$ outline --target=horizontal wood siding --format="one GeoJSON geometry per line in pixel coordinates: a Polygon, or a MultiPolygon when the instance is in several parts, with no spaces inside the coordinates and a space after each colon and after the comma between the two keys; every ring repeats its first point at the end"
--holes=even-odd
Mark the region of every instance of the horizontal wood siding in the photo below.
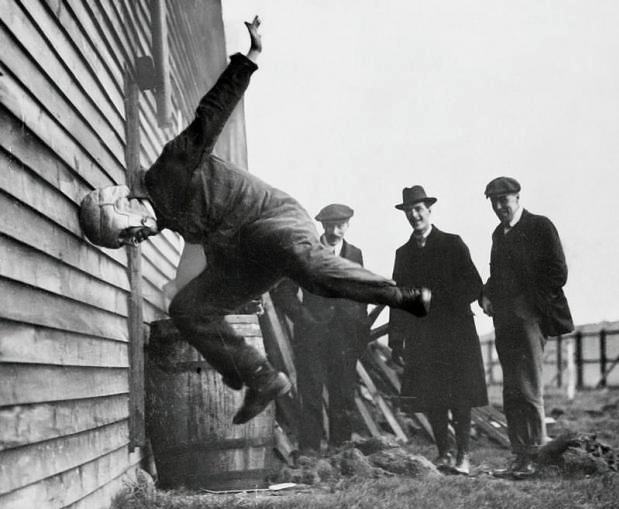
{"type": "MultiPolygon", "coordinates": [[[[107,507],[127,476],[133,476],[143,453],[129,451],[129,401],[130,397],[128,312],[130,291],[126,250],[101,249],[85,241],[77,217],[80,200],[94,187],[127,182],[125,166],[125,70],[132,72],[136,57],[152,54],[149,0],[0,0],[0,255],[0,507],[65,507],[88,508],[107,507]]],[[[180,122],[173,128],[161,129],[157,123],[156,100],[151,92],[139,93],[140,162],[145,168],[154,162],[166,142],[192,118],[197,102],[226,64],[219,0],[186,2],[169,2],[168,16],[171,59],[172,109],[180,122]]],[[[175,275],[182,242],[176,234],[166,231],[142,245],[142,286],[144,321],[149,322],[164,317],[167,304],[161,289],[175,275]]],[[[237,146],[237,154],[226,149],[222,155],[244,162],[246,146],[238,112],[218,146],[237,146]]]]}
{"type": "Polygon", "coordinates": [[[126,447],[122,447],[91,461],[82,464],[78,467],[70,469],[36,483],[30,484],[14,491],[0,499],[4,506],[16,509],[32,509],[32,501],[39,501],[43,500],[50,504],[46,507],[65,507],[91,509],[96,508],[108,508],[113,497],[123,488],[128,476],[133,478],[133,471],[139,463],[139,454],[131,454],[126,447]]]}

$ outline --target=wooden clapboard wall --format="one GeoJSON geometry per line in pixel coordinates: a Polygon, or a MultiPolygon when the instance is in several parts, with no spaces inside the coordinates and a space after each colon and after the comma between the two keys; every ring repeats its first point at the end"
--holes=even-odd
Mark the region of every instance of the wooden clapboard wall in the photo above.
{"type": "MultiPolygon", "coordinates": [[[[130,293],[126,250],[99,249],[83,239],[77,217],[78,203],[91,188],[126,182],[124,69],[132,70],[137,56],[151,55],[150,1],[146,0],[0,0],[0,277],[0,507],[107,507],[142,457],[141,448],[130,448],[129,409],[130,387],[129,336],[127,320],[130,293]]],[[[169,33],[172,108],[179,125],[164,130],[157,126],[155,99],[150,91],[139,94],[140,160],[145,167],[152,163],[167,140],[192,117],[197,102],[226,64],[220,0],[168,0],[167,22],[169,33]]],[[[182,241],[169,231],[145,243],[141,250],[143,313],[146,322],[164,315],[166,304],[160,288],[174,276],[182,241]]],[[[245,165],[246,159],[242,111],[238,111],[215,148],[220,155],[245,165]]]]}

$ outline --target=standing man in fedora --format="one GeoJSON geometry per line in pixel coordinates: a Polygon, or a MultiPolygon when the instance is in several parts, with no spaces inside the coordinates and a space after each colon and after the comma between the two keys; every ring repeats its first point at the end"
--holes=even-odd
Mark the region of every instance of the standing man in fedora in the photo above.
{"type": "Polygon", "coordinates": [[[497,177],[487,184],[485,192],[500,223],[493,232],[489,279],[484,287],[480,303],[486,313],[494,319],[496,347],[503,372],[503,401],[512,451],[515,455],[508,467],[494,472],[496,476],[520,479],[530,477],[536,473],[535,459],[537,451],[546,439],[542,373],[544,344],[547,336],[554,336],[572,331],[573,324],[568,304],[562,289],[567,280],[567,267],[561,243],[556,228],[548,218],[530,213],[520,206],[520,184],[512,177],[497,177]]]}
{"type": "MultiPolygon", "coordinates": [[[[294,349],[298,388],[301,404],[298,427],[300,452],[306,454],[320,451],[322,437],[323,407],[323,386],[327,388],[328,396],[329,445],[337,446],[350,439],[352,430],[351,416],[354,412],[354,392],[357,380],[356,363],[365,349],[370,338],[367,305],[345,299],[325,298],[304,290],[298,295],[298,285],[289,280],[281,284],[272,294],[274,300],[294,323],[294,349]]],[[[322,224],[323,230],[320,241],[324,247],[335,255],[363,266],[362,251],[344,239],[354,209],[342,204],[331,204],[321,209],[315,219],[322,224]]]]}
{"type": "Polygon", "coordinates": [[[470,469],[469,454],[469,442],[472,407],[483,406],[488,403],[480,345],[470,305],[480,297],[482,281],[471,259],[468,248],[458,235],[443,232],[431,223],[431,208],[438,199],[427,196],[423,187],[419,185],[403,189],[403,202],[395,206],[403,211],[413,230],[410,240],[396,251],[393,278],[397,283],[423,285],[431,290],[433,298],[430,310],[426,317],[417,319],[391,309],[389,333],[389,342],[395,362],[404,365],[401,395],[404,410],[425,413],[430,421],[438,450],[437,466],[446,472],[468,475],[470,469]],[[448,430],[448,411],[453,415],[457,448],[455,460],[449,451],[448,430]]]}

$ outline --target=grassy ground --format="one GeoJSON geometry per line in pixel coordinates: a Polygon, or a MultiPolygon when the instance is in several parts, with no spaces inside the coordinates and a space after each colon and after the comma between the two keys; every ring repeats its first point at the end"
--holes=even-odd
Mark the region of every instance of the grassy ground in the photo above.
{"type": "MultiPolygon", "coordinates": [[[[555,467],[546,468],[537,479],[516,482],[496,479],[487,473],[493,468],[503,464],[508,453],[482,436],[473,442],[472,461],[475,466],[473,476],[468,478],[451,476],[420,480],[397,476],[374,478],[344,478],[332,482],[285,492],[266,493],[259,492],[234,495],[208,495],[192,492],[148,490],[142,485],[130,487],[115,503],[114,509],[169,509],[302,508],[306,509],[359,508],[417,508],[421,509],[462,508],[521,509],[619,508],[619,473],[609,473],[587,476],[580,472],[567,472],[555,467]]],[[[579,393],[573,402],[569,402],[560,394],[548,393],[546,400],[547,411],[557,417],[556,431],[571,430],[585,433],[597,433],[598,438],[619,451],[619,390],[600,390],[579,393]]],[[[413,453],[435,458],[434,447],[421,439],[416,439],[408,446],[413,453]]]]}

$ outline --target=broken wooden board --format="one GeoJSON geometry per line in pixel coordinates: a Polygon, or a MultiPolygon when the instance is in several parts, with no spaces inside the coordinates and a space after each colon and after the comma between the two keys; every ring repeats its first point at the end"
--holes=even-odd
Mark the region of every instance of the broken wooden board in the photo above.
{"type": "Polygon", "coordinates": [[[361,362],[357,362],[356,369],[361,381],[368,390],[377,407],[381,412],[397,438],[404,442],[408,442],[408,437],[389,406],[378,391],[374,383],[361,362]]]}
{"type": "Polygon", "coordinates": [[[377,425],[374,421],[372,417],[370,412],[359,394],[357,389],[354,398],[355,404],[369,432],[372,437],[380,437],[381,433],[377,425]]]}
{"type": "Polygon", "coordinates": [[[471,413],[471,417],[473,422],[481,432],[500,445],[505,448],[510,448],[510,445],[505,418],[498,410],[491,406],[472,408],[471,413]]]}
{"type": "MultiPolygon", "coordinates": [[[[395,397],[399,397],[401,387],[401,383],[397,372],[387,364],[387,359],[390,359],[391,353],[389,348],[377,342],[369,344],[368,353],[369,360],[387,382],[390,386],[389,396],[395,397]]],[[[431,426],[425,415],[419,412],[411,413],[405,412],[411,418],[418,428],[422,429],[427,437],[434,442],[434,437],[431,426]]]]}

